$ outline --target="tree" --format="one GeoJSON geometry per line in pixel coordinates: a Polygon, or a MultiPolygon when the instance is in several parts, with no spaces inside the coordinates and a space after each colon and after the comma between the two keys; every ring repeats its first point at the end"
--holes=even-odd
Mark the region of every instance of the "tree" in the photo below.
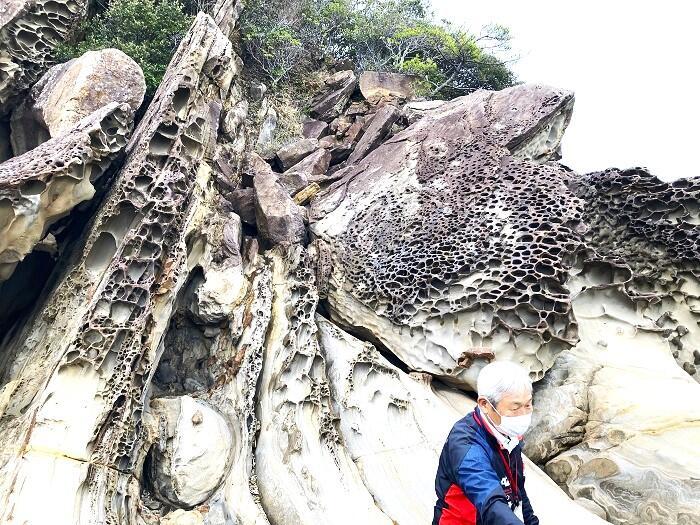
{"type": "Polygon", "coordinates": [[[244,49],[248,63],[254,63],[263,75],[274,85],[302,77],[311,70],[318,69],[325,60],[352,60],[358,70],[400,71],[414,74],[420,77],[419,91],[431,97],[451,98],[482,87],[498,89],[512,85],[515,79],[505,62],[494,54],[509,49],[510,35],[503,26],[491,26],[478,37],[445,21],[434,21],[426,0],[251,0],[244,11],[241,24],[244,49]]]}
{"type": "Polygon", "coordinates": [[[164,74],[172,55],[191,23],[192,17],[184,13],[182,4],[176,0],[111,0],[105,11],[84,22],[79,30],[84,39],[59,47],[58,52],[59,58],[65,60],[79,56],[87,51],[108,48],[118,48],[136,61],[143,71],[147,87],[146,97],[152,97],[164,74]]]}

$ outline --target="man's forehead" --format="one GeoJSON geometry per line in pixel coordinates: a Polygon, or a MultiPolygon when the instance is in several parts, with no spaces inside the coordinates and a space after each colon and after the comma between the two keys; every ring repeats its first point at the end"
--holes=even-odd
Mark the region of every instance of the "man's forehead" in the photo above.
{"type": "Polygon", "coordinates": [[[526,402],[532,399],[532,392],[529,390],[525,390],[520,392],[510,392],[503,395],[502,401],[509,402],[520,402],[518,403],[526,402]]]}

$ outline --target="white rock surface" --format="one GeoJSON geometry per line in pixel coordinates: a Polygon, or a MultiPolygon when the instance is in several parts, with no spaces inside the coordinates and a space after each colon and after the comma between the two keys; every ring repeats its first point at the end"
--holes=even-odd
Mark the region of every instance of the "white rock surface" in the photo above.
{"type": "Polygon", "coordinates": [[[309,525],[320,523],[341,524],[365,523],[391,525],[391,520],[377,506],[364,484],[359,471],[343,444],[337,429],[337,417],[333,410],[325,364],[317,343],[314,311],[318,299],[313,280],[303,261],[306,256],[303,249],[295,247],[284,257],[272,254],[274,296],[272,306],[272,318],[263,356],[263,369],[259,385],[258,408],[261,426],[256,449],[257,480],[266,513],[272,523],[290,523],[309,525]]]}
{"type": "Polygon", "coordinates": [[[157,435],[151,454],[150,473],[150,483],[156,496],[165,502],[180,507],[190,508],[206,501],[220,484],[228,470],[234,443],[226,420],[208,404],[188,396],[153,399],[150,404],[150,419],[148,423],[157,435]]]}
{"type": "MultiPolygon", "coordinates": [[[[527,451],[537,462],[546,462],[546,472],[575,497],[583,496],[592,500],[606,512],[608,521],[615,524],[700,523],[700,515],[696,513],[700,486],[700,457],[697,453],[700,437],[700,385],[678,366],[672,355],[670,346],[662,331],[652,320],[653,304],[645,310],[637,306],[616,286],[598,286],[581,292],[573,302],[582,341],[560,356],[535,396],[536,411],[535,426],[529,434],[527,451]]],[[[570,284],[577,290],[584,284],[579,280],[570,284]]]]}
{"type": "MultiPolygon", "coordinates": [[[[359,469],[364,481],[378,505],[395,522],[404,525],[429,523],[432,519],[435,500],[434,483],[438,460],[446,437],[454,423],[474,408],[475,403],[463,393],[440,386],[433,388],[424,374],[408,375],[389,363],[372,345],[359,341],[318,315],[317,322],[323,355],[327,360],[332,395],[339,414],[342,437],[359,469]]],[[[539,468],[525,458],[526,489],[542,525],[557,525],[565,515],[570,525],[583,525],[605,523],[566,496],[539,468]]]]}

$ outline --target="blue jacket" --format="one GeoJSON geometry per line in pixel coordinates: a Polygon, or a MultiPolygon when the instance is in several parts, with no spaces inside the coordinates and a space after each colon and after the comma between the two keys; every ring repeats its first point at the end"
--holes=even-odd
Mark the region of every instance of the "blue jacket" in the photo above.
{"type": "Polygon", "coordinates": [[[437,499],[434,511],[433,525],[523,525],[522,521],[512,511],[521,501],[525,525],[540,525],[534,513],[524,487],[523,463],[520,444],[509,454],[498,442],[483,422],[483,418],[477,406],[473,412],[456,422],[447,438],[440,457],[435,484],[437,499]]]}

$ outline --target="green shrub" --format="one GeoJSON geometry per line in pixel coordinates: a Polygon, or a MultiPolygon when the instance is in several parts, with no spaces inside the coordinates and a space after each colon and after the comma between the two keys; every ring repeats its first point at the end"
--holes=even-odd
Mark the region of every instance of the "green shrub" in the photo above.
{"type": "Polygon", "coordinates": [[[142,69],[146,80],[148,98],[152,97],[162,78],[172,56],[180,41],[192,22],[192,17],[184,13],[182,4],[176,0],[112,0],[105,11],[84,22],[79,31],[84,39],[59,47],[58,58],[65,60],[79,56],[87,51],[108,48],[115,48],[121,50],[137,62],[142,69]]]}
{"type": "Polygon", "coordinates": [[[319,67],[327,60],[352,60],[358,70],[398,71],[416,74],[420,77],[419,94],[431,97],[450,98],[468,93],[479,88],[501,89],[515,83],[514,76],[505,63],[486,50],[505,50],[509,49],[510,35],[502,26],[490,26],[484,34],[477,37],[445,21],[435,21],[429,12],[429,6],[426,0],[249,0],[242,15],[241,30],[246,63],[255,65],[272,85],[293,83],[319,67]]]}

